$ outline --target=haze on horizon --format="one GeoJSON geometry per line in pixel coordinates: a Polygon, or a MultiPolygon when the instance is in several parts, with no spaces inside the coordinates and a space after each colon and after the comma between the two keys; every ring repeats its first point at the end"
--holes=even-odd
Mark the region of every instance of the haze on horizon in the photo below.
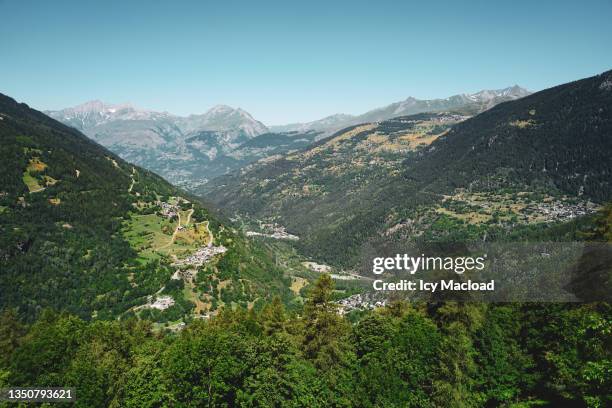
{"type": "Polygon", "coordinates": [[[4,17],[0,30],[0,91],[39,110],[56,110],[96,99],[113,104],[129,102],[138,107],[181,115],[203,113],[218,103],[242,108],[267,125],[274,125],[315,120],[336,113],[358,114],[411,96],[421,99],[443,98],[456,94],[502,88],[516,84],[534,91],[596,74],[612,68],[612,24],[612,0],[594,0],[587,2],[520,1],[497,4],[481,1],[420,3],[383,0],[379,2],[353,1],[288,3],[279,1],[176,2],[114,1],[85,3],[76,1],[28,2],[0,0],[0,12],[4,17]]]}

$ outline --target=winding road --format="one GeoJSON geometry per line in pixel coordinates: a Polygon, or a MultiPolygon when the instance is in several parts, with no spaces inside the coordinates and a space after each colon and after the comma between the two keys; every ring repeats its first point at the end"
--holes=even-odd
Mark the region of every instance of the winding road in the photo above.
{"type": "Polygon", "coordinates": [[[135,183],[134,174],[135,176],[135,169],[136,168],[132,167],[132,174],[130,175],[131,181],[131,183],[128,189],[128,193],[132,193],[131,192],[135,183]]]}
{"type": "MultiPolygon", "coordinates": [[[[181,219],[181,214],[179,210],[178,213],[178,224],[173,233],[171,237],[171,240],[166,244],[156,249],[159,250],[165,248],[173,244],[175,240],[180,228],[182,224],[181,219]]],[[[187,216],[187,219],[184,225],[188,225],[190,222],[191,217],[194,211],[193,209],[189,209],[187,216]]]]}

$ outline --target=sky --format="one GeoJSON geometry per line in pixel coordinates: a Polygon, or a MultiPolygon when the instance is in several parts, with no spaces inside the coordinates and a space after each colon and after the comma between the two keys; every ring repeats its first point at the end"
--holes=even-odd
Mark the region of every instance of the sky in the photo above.
{"type": "Polygon", "coordinates": [[[455,94],[502,88],[516,84],[533,91],[612,70],[612,0],[557,1],[418,1],[317,1],[254,1],[218,0],[182,1],[0,0],[0,91],[39,110],[55,110],[96,99],[109,103],[130,103],[143,108],[183,115],[204,112],[218,103],[243,108],[267,125],[310,121],[336,113],[356,114],[413,96],[422,99],[442,98],[455,94]]]}

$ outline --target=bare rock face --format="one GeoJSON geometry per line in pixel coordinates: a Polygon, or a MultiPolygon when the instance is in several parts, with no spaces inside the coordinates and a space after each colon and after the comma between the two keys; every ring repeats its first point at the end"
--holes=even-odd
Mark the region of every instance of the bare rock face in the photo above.
{"type": "Polygon", "coordinates": [[[167,113],[140,109],[129,104],[111,105],[95,100],[71,108],[44,112],[49,116],[81,131],[92,139],[126,159],[155,171],[174,183],[187,187],[191,184],[221,174],[235,167],[232,159],[226,159],[225,155],[236,149],[239,145],[267,132],[267,128],[241,108],[234,108],[224,105],[218,105],[203,114],[181,117],[167,113]]]}

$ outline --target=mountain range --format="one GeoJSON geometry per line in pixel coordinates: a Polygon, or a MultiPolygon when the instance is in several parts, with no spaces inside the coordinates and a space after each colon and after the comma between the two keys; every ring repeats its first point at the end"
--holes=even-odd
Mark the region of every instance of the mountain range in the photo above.
{"type": "Polygon", "coordinates": [[[173,115],[166,112],[158,112],[136,108],[130,104],[109,105],[97,100],[93,100],[77,106],[56,111],[45,111],[48,115],[82,131],[87,131],[94,135],[105,136],[104,126],[110,123],[118,121],[145,121],[160,122],[167,121],[173,123],[181,133],[185,134],[200,130],[217,130],[241,132],[249,138],[268,131],[266,127],[260,122],[255,120],[249,113],[239,108],[233,108],[226,105],[217,105],[201,115],[191,115],[184,117],[173,115]]]}
{"type": "Polygon", "coordinates": [[[171,182],[189,189],[194,189],[213,178],[230,172],[250,163],[272,155],[285,153],[327,136],[342,128],[359,123],[380,121],[408,114],[454,110],[473,115],[502,102],[519,98],[529,94],[525,89],[514,86],[499,90],[486,90],[473,94],[456,95],[445,99],[423,100],[411,98],[355,116],[342,114],[333,115],[314,122],[281,126],[267,127],[242,109],[219,104],[202,115],[177,116],[168,113],[139,109],[129,104],[109,105],[99,101],[91,101],[81,105],[56,111],[45,111],[49,116],[79,130],[128,161],[155,171],[171,182]]]}
{"type": "Polygon", "coordinates": [[[204,114],[182,117],[163,112],[157,112],[139,109],[128,104],[118,105],[108,105],[98,101],[91,101],[73,108],[45,112],[50,116],[81,131],[97,142],[110,149],[126,160],[146,167],[160,174],[173,183],[188,186],[192,182],[197,183],[208,179],[236,167],[235,160],[225,156],[243,143],[260,134],[267,132],[267,128],[244,110],[223,105],[215,106],[204,114]]]}
{"type": "Polygon", "coordinates": [[[599,204],[612,200],[612,108],[612,70],[598,76],[562,85],[497,105],[473,117],[464,112],[439,112],[402,116],[378,122],[368,122],[346,128],[301,150],[247,166],[240,171],[215,179],[197,191],[220,208],[255,219],[282,224],[291,233],[302,238],[295,244],[302,253],[330,264],[349,268],[357,265],[372,246],[408,242],[416,239],[465,241],[472,240],[489,240],[510,234],[519,235],[536,228],[542,228],[593,213],[599,204]]]}
{"type": "MultiPolygon", "coordinates": [[[[67,311],[87,319],[96,318],[107,319],[133,316],[146,317],[158,322],[177,321],[189,316],[211,313],[223,304],[254,304],[276,294],[286,301],[290,298],[289,280],[275,264],[269,250],[240,234],[214,215],[195,198],[171,185],[156,174],[127,162],[73,128],[67,126],[4,95],[0,94],[0,258],[0,308],[14,308],[25,320],[34,318],[47,308],[67,311]]],[[[73,120],[101,126],[113,117],[152,121],[161,120],[160,116],[126,107],[106,107],[98,105],[74,111],[73,120]]]]}
{"type": "MultiPolygon", "coordinates": [[[[67,311],[87,319],[140,318],[177,331],[186,320],[214,315],[221,305],[257,309],[276,295],[285,305],[299,309],[306,291],[322,271],[333,271],[338,297],[359,299],[369,281],[358,273],[371,253],[395,253],[407,243],[523,242],[530,240],[570,240],[608,236],[609,229],[595,225],[593,215],[612,198],[612,70],[597,76],[565,84],[501,104],[473,116],[468,106],[452,111],[426,112],[353,125],[322,139],[319,132],[247,135],[241,151],[269,155],[194,190],[232,218],[225,218],[203,206],[198,197],[176,188],[153,172],[127,162],[77,130],[0,94],[0,271],[0,308],[14,308],[23,319],[35,319],[46,308],[67,311]]],[[[67,116],[96,128],[115,122],[162,121],[164,117],[130,108],[99,105],[67,116]]],[[[595,264],[587,272],[597,280],[580,280],[579,284],[596,286],[606,295],[607,264],[595,264]]],[[[216,131],[199,131],[190,137],[214,137],[216,131]]]]}
{"type": "Polygon", "coordinates": [[[472,114],[477,114],[494,106],[499,103],[520,98],[529,95],[529,91],[515,84],[514,86],[496,90],[484,90],[471,94],[459,94],[442,99],[422,100],[410,97],[402,101],[393,103],[389,105],[371,110],[360,115],[338,114],[332,115],[319,120],[305,123],[298,123],[280,126],[270,126],[271,131],[302,131],[314,130],[330,134],[345,127],[361,123],[381,121],[395,117],[427,112],[437,112],[457,110],[461,109],[472,114]]]}

